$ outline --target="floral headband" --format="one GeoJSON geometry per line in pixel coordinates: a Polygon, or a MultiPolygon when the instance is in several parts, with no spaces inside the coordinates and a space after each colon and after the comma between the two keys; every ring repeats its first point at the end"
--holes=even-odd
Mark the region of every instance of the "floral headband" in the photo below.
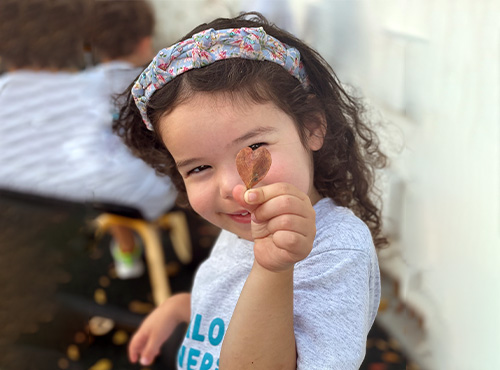
{"type": "Polygon", "coordinates": [[[308,82],[304,67],[300,59],[300,54],[298,50],[283,43],[271,36],[266,34],[262,27],[258,28],[243,28],[218,30],[208,29],[194,35],[190,38],[180,42],[160,51],[145,70],[141,74],[135,83],[131,91],[135,102],[148,129],[153,131],[153,126],[147,117],[146,108],[148,102],[154,92],[179,75],[192,69],[204,67],[217,61],[232,58],[239,58],[274,62],[284,67],[289,73],[295,77],[307,88],[308,82]]]}

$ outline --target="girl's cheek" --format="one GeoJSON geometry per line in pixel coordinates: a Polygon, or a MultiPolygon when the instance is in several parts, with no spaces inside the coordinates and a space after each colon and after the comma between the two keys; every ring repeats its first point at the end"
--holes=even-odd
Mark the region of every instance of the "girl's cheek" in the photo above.
{"type": "Polygon", "coordinates": [[[270,184],[278,182],[289,182],[286,175],[285,169],[282,165],[280,161],[276,157],[276,161],[273,157],[273,161],[268,173],[267,174],[264,179],[266,183],[270,184]]]}
{"type": "Polygon", "coordinates": [[[273,157],[273,161],[270,169],[263,181],[267,184],[282,182],[288,183],[293,185],[305,193],[308,193],[310,185],[310,180],[311,168],[304,163],[301,162],[301,158],[289,159],[291,158],[284,158],[277,155],[273,157]]]}
{"type": "Polygon", "coordinates": [[[202,216],[207,212],[207,208],[209,208],[209,201],[211,197],[206,187],[198,186],[186,186],[187,193],[189,202],[194,211],[202,216]]]}

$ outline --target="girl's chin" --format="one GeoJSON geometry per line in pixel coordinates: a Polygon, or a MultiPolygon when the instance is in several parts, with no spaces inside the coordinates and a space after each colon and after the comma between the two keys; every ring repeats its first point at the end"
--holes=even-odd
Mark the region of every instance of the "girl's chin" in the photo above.
{"type": "Polygon", "coordinates": [[[253,241],[253,236],[252,238],[251,232],[249,228],[246,230],[242,230],[241,226],[236,228],[228,228],[227,230],[237,235],[239,238],[244,239],[249,241],[253,241]]]}
{"type": "Polygon", "coordinates": [[[251,230],[251,215],[249,214],[245,216],[231,216],[220,221],[223,221],[218,226],[232,233],[237,235],[239,238],[244,239],[249,241],[253,241],[251,230]]]}
{"type": "Polygon", "coordinates": [[[253,242],[253,238],[252,237],[247,235],[243,235],[237,234],[239,238],[240,237],[242,239],[244,239],[248,241],[253,242]]]}

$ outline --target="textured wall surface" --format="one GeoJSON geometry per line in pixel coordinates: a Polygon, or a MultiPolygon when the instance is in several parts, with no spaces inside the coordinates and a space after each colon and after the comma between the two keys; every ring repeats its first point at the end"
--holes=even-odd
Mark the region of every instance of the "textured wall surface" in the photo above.
{"type": "Polygon", "coordinates": [[[384,322],[406,338],[409,350],[426,369],[490,369],[500,367],[500,359],[496,354],[500,338],[500,156],[500,3],[493,1],[460,1],[446,0],[417,2],[393,0],[373,1],[314,1],[303,9],[316,16],[304,17],[303,32],[336,69],[341,79],[358,87],[369,99],[375,109],[385,120],[384,142],[393,159],[391,168],[386,174],[386,213],[388,230],[394,238],[393,246],[380,254],[382,270],[400,282],[399,299],[423,320],[421,331],[418,336],[395,316],[384,322]]]}

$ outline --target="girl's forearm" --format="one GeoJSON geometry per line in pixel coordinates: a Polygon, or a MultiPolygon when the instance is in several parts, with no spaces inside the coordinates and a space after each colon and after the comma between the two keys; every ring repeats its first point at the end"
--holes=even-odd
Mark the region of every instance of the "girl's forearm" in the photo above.
{"type": "Polygon", "coordinates": [[[189,323],[191,314],[191,293],[179,293],[170,297],[171,302],[169,302],[174,312],[175,317],[181,322],[189,323]]]}
{"type": "Polygon", "coordinates": [[[256,262],[254,264],[241,293],[223,341],[220,358],[219,369],[223,370],[232,369],[296,369],[296,353],[293,323],[293,268],[277,273],[265,269],[256,262]]]}

